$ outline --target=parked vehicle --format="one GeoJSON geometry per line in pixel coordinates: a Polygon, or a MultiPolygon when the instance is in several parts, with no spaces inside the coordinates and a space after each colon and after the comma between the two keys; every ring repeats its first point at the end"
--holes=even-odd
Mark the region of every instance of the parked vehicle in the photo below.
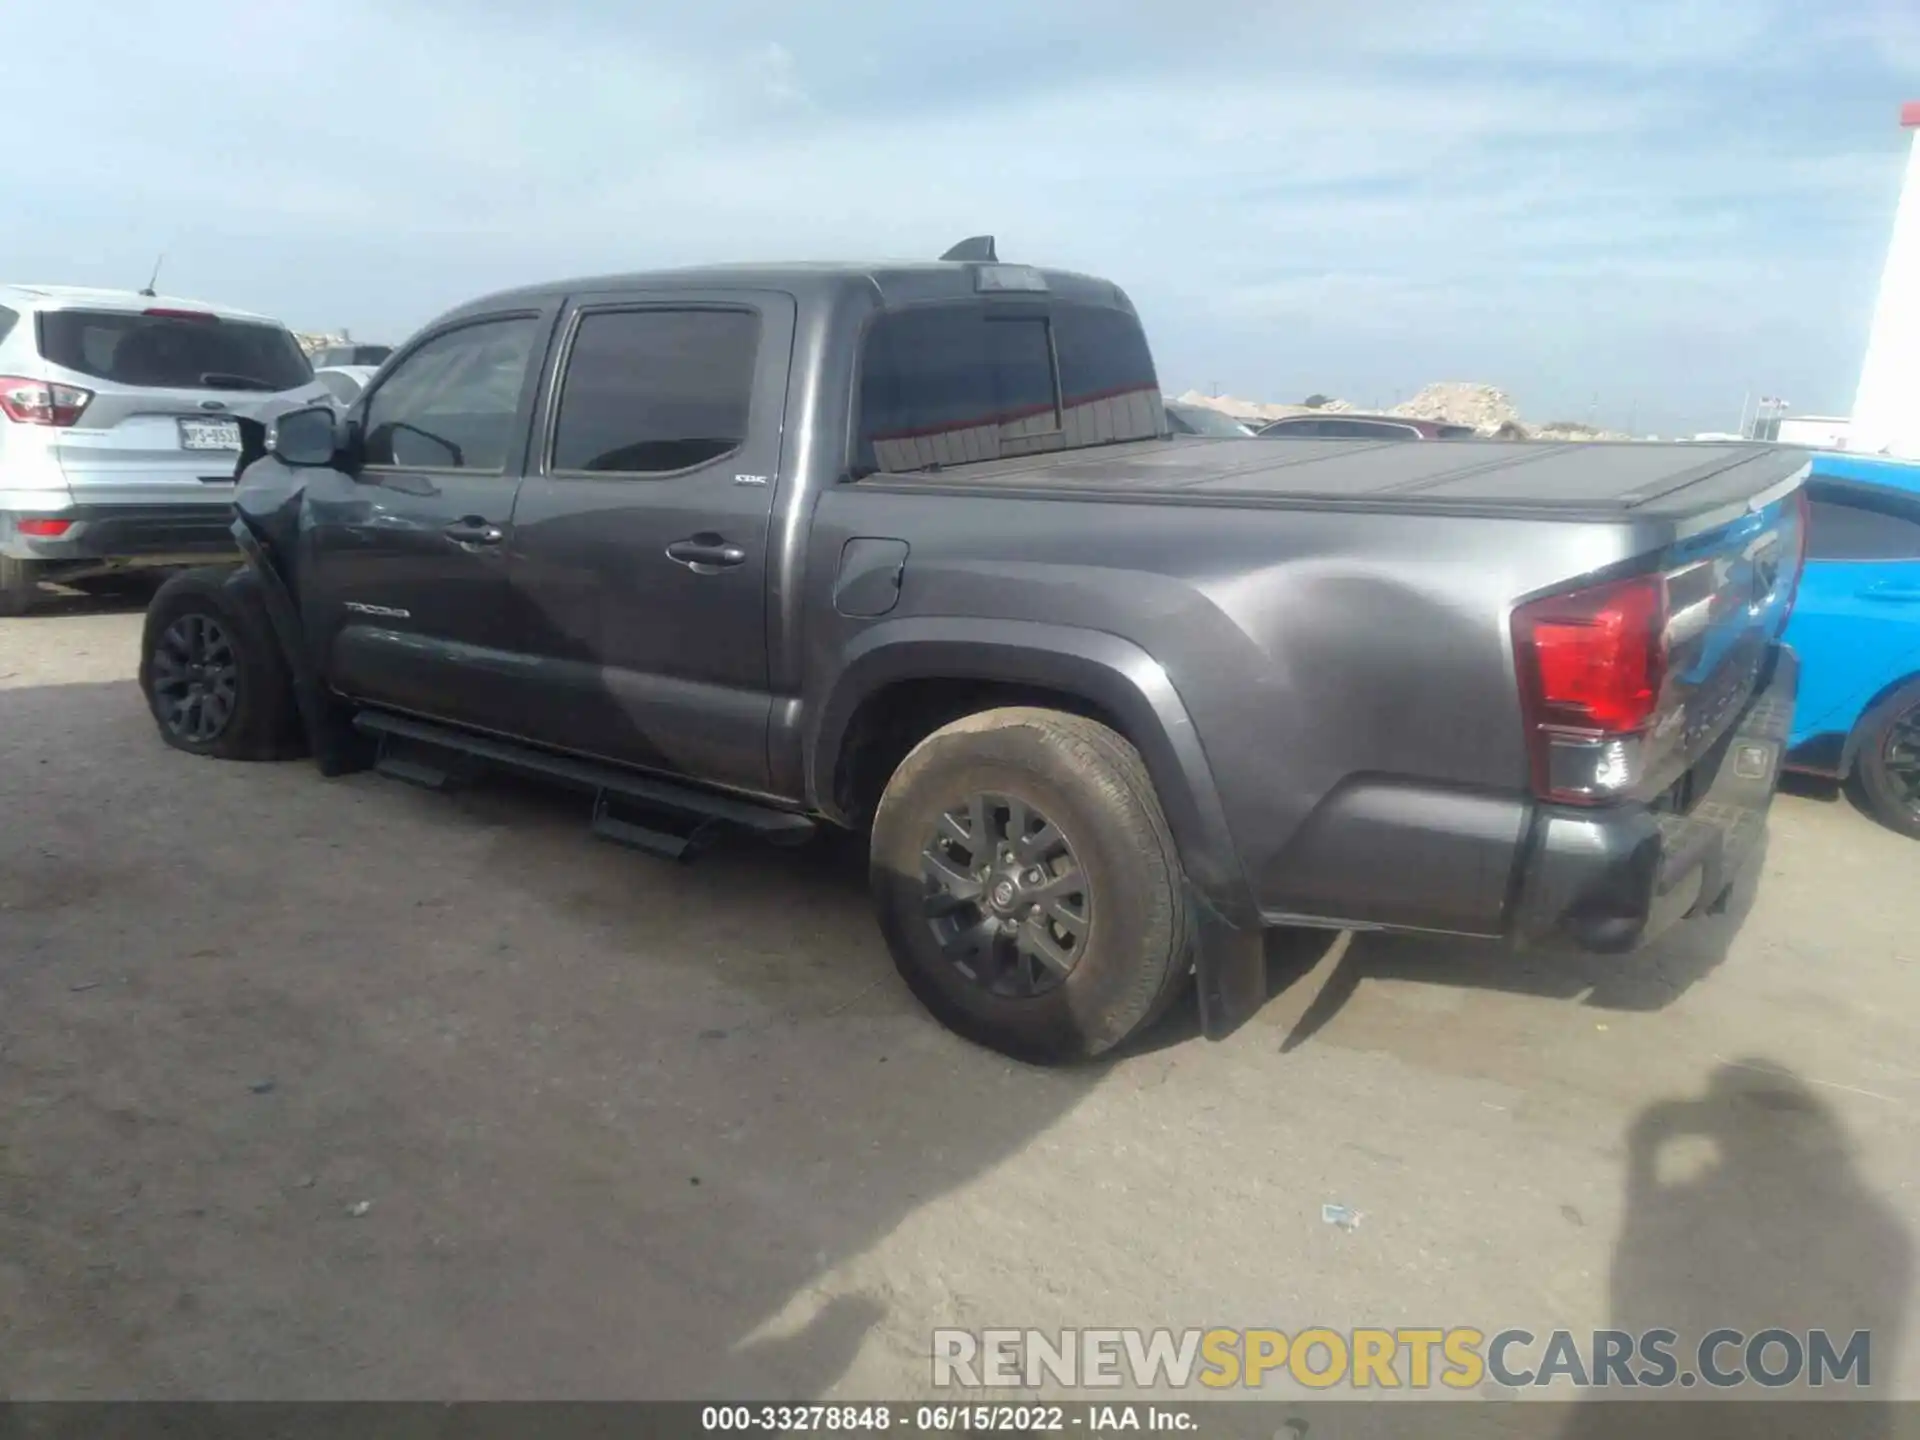
{"type": "Polygon", "coordinates": [[[1253,426],[1206,406],[1167,401],[1164,406],[1170,433],[1177,435],[1193,435],[1217,438],[1246,438],[1256,433],[1253,426]]]}
{"type": "Polygon", "coordinates": [[[1257,432],[1261,438],[1308,439],[1433,440],[1476,439],[1479,434],[1473,427],[1393,415],[1367,415],[1354,412],[1338,412],[1283,417],[1264,426],[1257,432]]]}
{"type": "Polygon", "coordinates": [[[246,568],[174,577],[147,613],[140,681],[166,743],[195,754],[248,759],[312,748],[328,773],[367,764],[431,785],[489,766],[539,774],[590,794],[595,832],[664,855],[688,855],[718,824],[797,841],[824,824],[869,830],[873,903],[896,966],[925,1005],[958,1031],[1014,1055],[1054,1061],[1106,1051],[1154,1020],[1195,974],[1203,1029],[1224,1035],[1265,1000],[1263,926],[1372,927],[1623,950],[1724,899],[1771,799],[1797,668],[1779,639],[1798,575],[1800,458],[1774,447],[1328,446],[1312,455],[1253,440],[1167,438],[1155,366],[1129,300],[1108,281],[1002,263],[976,240],[927,265],[722,267],[556,283],[494,295],[447,314],[408,343],[344,417],[325,407],[283,416],[235,501],[246,568]]]}
{"type": "Polygon", "coordinates": [[[343,367],[361,367],[376,368],[393,354],[394,347],[380,344],[363,344],[349,342],[320,348],[312,357],[312,363],[316,370],[343,367]]]}
{"type": "Polygon", "coordinates": [[[314,376],[326,389],[333,400],[341,407],[349,406],[366,387],[378,370],[378,365],[342,365],[317,368],[314,376]]]}
{"type": "Polygon", "coordinates": [[[19,614],[35,597],[41,580],[82,581],[123,570],[193,563],[211,554],[234,554],[229,511],[244,432],[279,408],[308,406],[325,394],[289,331],[272,320],[229,309],[129,292],[46,286],[0,285],[0,614],[19,614]]]}
{"type": "Polygon", "coordinates": [[[1807,565],[1788,638],[1803,657],[1803,681],[1788,764],[1794,768],[1851,781],[1874,814],[1893,829],[1920,839],[1920,463],[1840,455],[1817,455],[1808,487],[1811,527],[1807,565]]]}

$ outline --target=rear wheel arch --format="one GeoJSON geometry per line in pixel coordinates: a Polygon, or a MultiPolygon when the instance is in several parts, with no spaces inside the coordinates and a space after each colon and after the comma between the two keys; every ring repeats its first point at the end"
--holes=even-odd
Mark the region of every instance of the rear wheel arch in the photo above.
{"type": "Polygon", "coordinates": [[[833,689],[820,707],[806,743],[807,792],[814,806],[839,823],[861,824],[899,762],[921,739],[962,716],[1011,705],[1037,706],[1098,721],[1139,750],[1181,855],[1187,876],[1212,906],[1235,923],[1257,925],[1257,909],[1229,833],[1217,786],[1188,713],[1163,668],[1139,647],[1117,636],[1040,623],[910,619],[872,627],[846,657],[833,689]]]}

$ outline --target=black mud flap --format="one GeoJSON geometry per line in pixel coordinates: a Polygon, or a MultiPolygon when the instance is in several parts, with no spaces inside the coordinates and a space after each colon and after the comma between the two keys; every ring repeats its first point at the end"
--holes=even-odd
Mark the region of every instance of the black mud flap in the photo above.
{"type": "Polygon", "coordinates": [[[372,747],[347,725],[328,701],[304,641],[304,630],[292,598],[258,537],[244,519],[236,518],[230,529],[249,569],[258,581],[270,621],[293,680],[297,705],[312,755],[322,774],[330,777],[365,769],[373,762],[372,747]]]}
{"type": "Polygon", "coordinates": [[[1189,885],[1187,899],[1193,959],[1202,1032],[1208,1040],[1221,1040],[1232,1034],[1261,1008],[1267,998],[1264,932],[1259,926],[1237,927],[1206,899],[1189,885]]]}

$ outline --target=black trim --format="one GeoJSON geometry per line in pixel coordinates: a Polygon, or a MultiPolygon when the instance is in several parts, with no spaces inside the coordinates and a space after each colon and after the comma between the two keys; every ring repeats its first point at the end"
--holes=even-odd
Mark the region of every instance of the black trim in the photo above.
{"type": "Polygon", "coordinates": [[[572,788],[614,795],[635,803],[718,821],[776,839],[798,840],[814,833],[817,823],[803,814],[627,771],[611,765],[559,755],[504,740],[373,709],[361,709],[351,719],[355,730],[383,740],[394,739],[447,751],[494,766],[540,777],[572,788]]]}
{"type": "Polygon", "coordinates": [[[1844,732],[1825,732],[1811,737],[1790,751],[1785,762],[1785,768],[1798,772],[1840,778],[1850,766],[1848,735],[1844,732]]]}

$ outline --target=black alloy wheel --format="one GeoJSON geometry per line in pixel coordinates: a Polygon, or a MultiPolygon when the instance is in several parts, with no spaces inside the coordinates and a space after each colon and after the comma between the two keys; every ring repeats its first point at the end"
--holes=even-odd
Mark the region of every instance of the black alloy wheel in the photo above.
{"type": "Polygon", "coordinates": [[[1880,743],[1880,766],[1886,778],[1888,789],[1916,818],[1920,820],[1920,705],[1915,705],[1889,721],[1880,743]]]}
{"type": "Polygon", "coordinates": [[[1855,734],[1856,756],[1848,782],[1857,801],[1882,824],[1913,839],[1920,839],[1920,676],[1912,677],[1879,699],[1858,722],[1855,734]]]}
{"type": "Polygon", "coordinates": [[[203,613],[186,613],[167,626],[155,644],[151,658],[151,687],[157,717],[165,730],[175,738],[204,746],[221,737],[231,722],[238,701],[239,667],[233,638],[217,618],[203,613]]]}
{"type": "Polygon", "coordinates": [[[1093,920],[1093,891],[1073,849],[1058,827],[1036,808],[1016,796],[978,792],[961,805],[941,813],[922,853],[926,922],[941,952],[961,975],[995,996],[1023,1000],[1048,994],[1070,976],[1082,959],[1093,920]]]}

